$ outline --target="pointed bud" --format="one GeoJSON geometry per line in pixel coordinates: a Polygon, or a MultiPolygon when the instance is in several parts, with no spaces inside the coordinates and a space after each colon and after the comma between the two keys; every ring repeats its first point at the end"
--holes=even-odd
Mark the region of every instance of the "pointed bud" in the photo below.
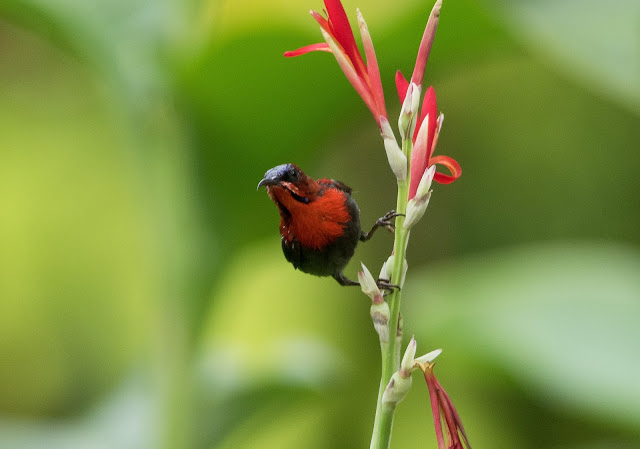
{"type": "Polygon", "coordinates": [[[416,62],[412,76],[411,81],[421,86],[425,69],[433,43],[437,28],[442,4],[442,0],[437,0],[432,10],[425,29],[420,45],[416,62]]]}
{"type": "Polygon", "coordinates": [[[380,341],[383,343],[387,343],[389,340],[389,326],[388,326],[390,314],[390,310],[388,304],[384,301],[378,303],[374,302],[370,309],[370,313],[375,329],[379,336],[380,341]]]}
{"type": "Polygon", "coordinates": [[[432,362],[436,358],[442,353],[442,349],[437,349],[435,350],[430,352],[422,356],[415,359],[415,362],[421,365],[432,362]]]}
{"type": "Polygon", "coordinates": [[[416,340],[412,337],[405,351],[399,370],[393,374],[383,394],[382,400],[383,404],[395,406],[402,401],[410,389],[412,384],[411,374],[415,368],[414,365],[414,358],[417,346],[416,340]]]}
{"type": "Polygon", "coordinates": [[[403,104],[398,123],[400,132],[404,140],[410,139],[413,135],[416,123],[416,118],[419,105],[421,88],[414,83],[411,83],[408,88],[403,104]]]}
{"type": "Polygon", "coordinates": [[[370,272],[365,265],[361,262],[362,270],[358,272],[358,279],[362,290],[365,294],[371,298],[374,303],[378,303],[383,302],[383,296],[379,289],[375,280],[372,276],[370,272]]]}
{"type": "Polygon", "coordinates": [[[381,268],[379,276],[379,279],[389,279],[388,274],[387,266],[387,262],[384,262],[381,268]]]}
{"type": "MultiPolygon", "coordinates": [[[[407,205],[406,217],[403,226],[405,229],[409,229],[417,223],[421,219],[425,212],[430,200],[431,194],[430,188],[436,171],[436,166],[433,165],[424,172],[416,190],[414,197],[410,199],[407,205]]],[[[418,135],[422,134],[422,128],[418,135]]],[[[428,119],[428,116],[425,120],[425,123],[428,119]]]]}
{"type": "Polygon", "coordinates": [[[394,254],[392,254],[383,265],[379,276],[380,279],[385,279],[391,281],[391,277],[393,272],[394,262],[394,254]]]}
{"type": "Polygon", "coordinates": [[[414,85],[414,89],[412,93],[412,101],[411,110],[416,114],[419,108],[421,92],[421,86],[414,83],[410,83],[414,85]]]}
{"type": "Polygon", "coordinates": [[[388,121],[385,117],[380,117],[381,134],[383,138],[386,152],[389,164],[394,174],[399,181],[404,181],[407,177],[407,158],[398,145],[395,137],[388,121]]]}
{"type": "Polygon", "coordinates": [[[436,166],[433,165],[427,169],[424,174],[423,174],[417,189],[416,194],[414,198],[420,198],[426,196],[429,192],[436,170],[436,166]]]}
{"type": "Polygon", "coordinates": [[[408,344],[400,366],[399,375],[405,378],[409,377],[414,368],[414,359],[417,347],[417,344],[413,336],[408,344]]]}
{"type": "Polygon", "coordinates": [[[410,229],[422,218],[425,213],[429,203],[431,195],[431,190],[427,194],[419,198],[417,196],[413,198],[408,202],[406,216],[405,220],[403,224],[404,229],[410,229]]]}
{"type": "Polygon", "coordinates": [[[408,88],[404,99],[399,118],[398,123],[398,127],[404,140],[408,134],[408,130],[410,127],[410,123],[412,115],[411,111],[412,101],[412,93],[414,88],[414,84],[410,84],[408,88]]]}

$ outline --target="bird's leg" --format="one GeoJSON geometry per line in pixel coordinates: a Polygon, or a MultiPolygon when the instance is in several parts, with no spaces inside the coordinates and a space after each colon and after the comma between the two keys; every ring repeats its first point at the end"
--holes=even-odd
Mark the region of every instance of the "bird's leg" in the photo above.
{"type": "MultiPolygon", "coordinates": [[[[342,286],[360,286],[360,283],[358,281],[354,281],[346,278],[342,272],[333,275],[334,279],[342,286]]],[[[399,285],[391,284],[389,280],[385,279],[379,279],[375,282],[379,289],[391,291],[395,289],[401,290],[400,289],[399,285]]]]}
{"type": "Polygon", "coordinates": [[[396,213],[396,210],[392,210],[386,214],[378,219],[373,226],[369,232],[361,232],[360,241],[366,241],[370,239],[376,230],[380,227],[384,227],[391,232],[395,232],[395,227],[393,223],[392,224],[392,219],[398,216],[404,216],[404,214],[396,213]]]}
{"type": "Polygon", "coordinates": [[[342,272],[333,275],[334,278],[340,285],[345,286],[360,286],[360,284],[358,281],[354,281],[347,278],[346,278],[342,272]]]}

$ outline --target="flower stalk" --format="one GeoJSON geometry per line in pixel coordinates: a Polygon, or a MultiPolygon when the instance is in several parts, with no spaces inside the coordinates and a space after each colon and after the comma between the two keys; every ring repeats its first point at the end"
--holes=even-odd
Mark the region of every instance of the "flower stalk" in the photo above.
{"type": "MultiPolygon", "coordinates": [[[[373,434],[370,449],[387,449],[390,443],[393,420],[396,403],[383,403],[384,392],[393,375],[399,368],[398,364],[400,347],[395,343],[382,348],[382,368],[380,388],[373,434]]],[[[409,237],[409,230],[404,227],[405,217],[401,215],[396,218],[396,229],[394,243],[394,261],[390,278],[391,282],[397,282],[401,288],[404,275],[406,249],[409,237]]],[[[398,332],[400,315],[400,306],[402,295],[402,289],[396,289],[386,298],[390,308],[389,329],[398,332]]],[[[406,214],[408,201],[409,184],[410,178],[397,181],[398,191],[396,206],[396,211],[401,214],[406,214]]],[[[409,160],[413,147],[412,139],[403,136],[402,145],[402,151],[409,160]]]]}

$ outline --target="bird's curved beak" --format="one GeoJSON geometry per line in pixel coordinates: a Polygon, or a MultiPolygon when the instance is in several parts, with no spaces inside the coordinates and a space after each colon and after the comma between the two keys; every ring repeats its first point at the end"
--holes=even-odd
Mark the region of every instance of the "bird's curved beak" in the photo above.
{"type": "Polygon", "coordinates": [[[277,178],[273,177],[264,177],[259,183],[257,187],[258,191],[260,187],[265,186],[274,185],[278,185],[280,181],[277,178]]]}
{"type": "Polygon", "coordinates": [[[262,186],[268,186],[272,185],[276,186],[281,185],[288,172],[291,170],[291,164],[283,164],[273,168],[269,170],[265,173],[263,179],[259,183],[257,189],[258,189],[262,186]]]}

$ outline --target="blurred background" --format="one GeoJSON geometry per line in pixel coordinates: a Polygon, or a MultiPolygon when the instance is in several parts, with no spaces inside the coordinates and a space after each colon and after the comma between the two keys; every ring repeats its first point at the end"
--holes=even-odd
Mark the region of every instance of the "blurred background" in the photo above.
{"type": "MultiPolygon", "coordinates": [[[[312,176],[338,178],[352,187],[367,224],[395,206],[395,186],[373,118],[330,56],[322,52],[285,60],[282,52],[320,41],[319,29],[307,12],[324,8],[320,0],[190,0],[3,0],[0,4],[0,448],[357,448],[369,445],[380,372],[378,340],[370,322],[368,297],[333,282],[294,271],[281,254],[277,209],[256,185],[267,168],[294,161],[312,176]]],[[[495,447],[585,449],[640,448],[640,80],[640,3],[634,0],[480,0],[446,0],[424,82],[435,86],[445,119],[437,150],[460,161],[464,175],[451,186],[436,185],[428,213],[412,235],[403,306],[405,339],[416,336],[419,354],[443,347],[435,372],[458,408],[474,448],[495,447]]],[[[432,2],[419,0],[343,0],[352,21],[358,6],[367,20],[377,52],[390,118],[400,112],[392,81],[397,68],[410,75],[432,2]]],[[[436,447],[426,387],[415,373],[413,390],[397,410],[392,448],[436,447]]],[[[392,235],[380,235],[359,249],[345,273],[353,278],[362,260],[376,273],[392,248],[392,235]]]]}

